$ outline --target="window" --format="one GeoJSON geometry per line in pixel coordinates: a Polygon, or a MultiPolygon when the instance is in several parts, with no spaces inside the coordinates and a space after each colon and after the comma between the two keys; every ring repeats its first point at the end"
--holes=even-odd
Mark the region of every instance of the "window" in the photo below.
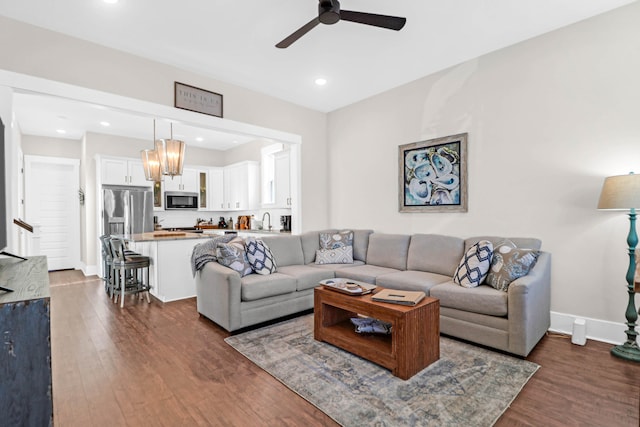
{"type": "Polygon", "coordinates": [[[275,169],[274,154],[283,150],[283,144],[279,143],[277,144],[273,144],[262,148],[261,152],[262,188],[262,205],[275,204],[275,169]]]}

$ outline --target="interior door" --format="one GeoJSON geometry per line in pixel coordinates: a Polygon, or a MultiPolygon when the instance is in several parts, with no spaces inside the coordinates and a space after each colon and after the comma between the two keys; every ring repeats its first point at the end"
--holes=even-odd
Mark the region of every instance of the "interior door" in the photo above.
{"type": "Polygon", "coordinates": [[[79,160],[74,159],[34,156],[25,155],[25,221],[34,226],[34,233],[30,238],[36,243],[31,245],[27,255],[46,255],[49,270],[67,269],[80,267],[80,213],[78,193],[80,187],[79,182],[79,160]]]}

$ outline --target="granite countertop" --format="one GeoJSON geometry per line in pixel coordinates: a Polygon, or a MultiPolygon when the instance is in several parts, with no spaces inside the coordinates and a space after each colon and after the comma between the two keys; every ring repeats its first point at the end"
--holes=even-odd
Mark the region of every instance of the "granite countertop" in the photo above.
{"type": "Polygon", "coordinates": [[[130,234],[118,236],[125,240],[135,242],[176,240],[199,239],[207,239],[212,238],[212,234],[183,232],[156,231],[152,232],[135,234],[130,234]]]}
{"type": "Polygon", "coordinates": [[[261,229],[263,230],[257,229],[246,229],[242,230],[234,230],[236,231],[244,233],[248,233],[267,234],[291,234],[291,232],[289,231],[273,230],[269,230],[261,229]]]}
{"type": "Polygon", "coordinates": [[[290,231],[270,230],[272,231],[267,230],[249,229],[206,229],[204,234],[211,234],[218,235],[230,232],[241,233],[239,234],[248,233],[253,234],[272,235],[276,235],[285,234],[290,235],[291,233],[290,231]]]}

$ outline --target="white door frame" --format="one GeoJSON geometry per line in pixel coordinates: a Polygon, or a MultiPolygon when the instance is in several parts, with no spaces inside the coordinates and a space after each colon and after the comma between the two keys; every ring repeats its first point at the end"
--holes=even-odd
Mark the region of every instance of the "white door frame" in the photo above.
{"type": "MultiPolygon", "coordinates": [[[[33,163],[45,163],[55,165],[69,165],[73,167],[73,174],[75,178],[74,186],[78,189],[80,188],[80,173],[79,175],[80,160],[68,158],[29,155],[24,155],[24,177],[25,181],[24,186],[24,207],[25,217],[28,210],[28,205],[33,196],[32,188],[35,184],[31,182],[32,178],[33,163]]],[[[75,269],[81,268],[80,251],[80,208],[72,210],[72,214],[69,221],[76,226],[70,228],[71,232],[70,241],[73,243],[69,249],[70,258],[75,269]]],[[[35,227],[39,224],[30,224],[35,227]]]]}

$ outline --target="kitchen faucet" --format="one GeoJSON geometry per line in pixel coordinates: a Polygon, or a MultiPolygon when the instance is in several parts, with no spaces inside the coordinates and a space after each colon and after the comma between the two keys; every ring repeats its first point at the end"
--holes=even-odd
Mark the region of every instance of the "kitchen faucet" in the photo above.
{"type": "Polygon", "coordinates": [[[266,212],[263,214],[262,221],[264,224],[264,220],[265,216],[268,216],[268,229],[270,232],[272,228],[270,214],[269,212],[266,212]]]}

